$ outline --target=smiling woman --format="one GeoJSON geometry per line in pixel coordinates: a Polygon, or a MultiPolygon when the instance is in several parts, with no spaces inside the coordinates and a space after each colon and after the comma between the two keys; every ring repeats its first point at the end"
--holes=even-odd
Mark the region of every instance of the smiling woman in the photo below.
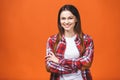
{"type": "Polygon", "coordinates": [[[63,10],[60,16],[60,19],[61,25],[64,29],[65,31],[74,32],[71,30],[75,30],[73,29],[74,27],[76,22],[77,22],[76,18],[70,11],[66,10],[64,12],[63,10]]]}
{"type": "Polygon", "coordinates": [[[59,31],[58,34],[54,35],[49,37],[47,42],[46,57],[46,64],[47,72],[48,70],[51,74],[51,79],[49,80],[92,80],[92,79],[89,68],[90,68],[93,58],[94,48],[93,41],[91,37],[86,34],[83,33],[81,27],[80,16],[78,10],[72,5],[64,5],[60,10],[58,14],[58,27],[59,31]]]}
{"type": "MultiPolygon", "coordinates": [[[[76,20],[75,29],[73,29],[77,32],[72,35],[74,36],[69,36],[67,37],[64,33],[65,32],[63,26],[60,21],[61,20],[60,15],[57,19],[57,14],[60,7],[65,4],[71,4],[75,5],[80,12],[82,29],[84,32],[92,36],[93,39],[95,44],[95,50],[94,48],[95,54],[94,59],[91,67],[89,68],[91,72],[93,80],[120,80],[120,70],[119,72],[120,66],[120,0],[0,0],[0,80],[49,80],[49,74],[54,74],[55,70],[56,70],[60,67],[62,69],[66,71],[68,70],[72,72],[72,70],[68,67],[72,66],[65,63],[67,65],[64,65],[64,59],[68,60],[74,58],[78,59],[75,57],[83,55],[78,54],[73,41],[76,37],[76,33],[82,34],[78,32],[82,30],[80,28],[76,26],[80,24],[78,18],[79,18],[73,10],[73,12],[69,9],[62,9],[62,12],[59,13],[65,12],[63,11],[69,11],[75,16],[76,20]],[[59,64],[62,59],[63,61],[61,65],[60,63],[61,67],[57,66],[58,67],[57,69],[52,68],[56,66],[51,67],[52,62],[47,64],[50,64],[50,67],[48,66],[49,67],[51,72],[46,72],[44,58],[46,54],[45,55],[46,45],[46,41],[49,36],[56,33],[59,33],[60,37],[56,38],[57,36],[54,38],[50,37],[47,44],[52,47],[53,52],[57,57],[58,58],[54,58],[56,56],[51,56],[56,60],[57,62],[59,58],[59,64]],[[65,50],[64,55],[60,52],[63,52],[64,48],[64,47],[66,47],[66,52],[65,50]],[[58,31],[56,26],[57,24],[57,20],[58,22],[59,31],[58,31]],[[66,46],[60,46],[64,45],[64,43],[67,43],[66,46]],[[55,44],[52,42],[56,41],[56,43],[55,44]],[[72,49],[71,47],[67,47],[68,46],[72,46],[72,49]],[[69,41],[69,38],[73,38],[71,39],[69,41]],[[61,35],[63,35],[62,39],[61,35]]],[[[80,47],[80,52],[84,50],[82,50],[82,45],[81,43],[81,48],[79,45],[76,47],[80,47]]],[[[69,75],[70,74],[65,74],[61,73],[64,77],[69,75]]],[[[75,41],[75,43],[79,44],[78,38],[75,41]]],[[[79,37],[80,41],[82,40],[82,37],[79,37]]],[[[56,71],[56,75],[60,75],[56,71]]],[[[74,24],[72,23],[71,25],[69,21],[70,26],[74,24]]],[[[82,63],[81,61],[82,65],[80,66],[83,66],[83,61],[82,63]]],[[[65,17],[67,21],[67,19],[69,18],[65,17]]],[[[77,68],[79,69],[78,65],[77,68]]]]}

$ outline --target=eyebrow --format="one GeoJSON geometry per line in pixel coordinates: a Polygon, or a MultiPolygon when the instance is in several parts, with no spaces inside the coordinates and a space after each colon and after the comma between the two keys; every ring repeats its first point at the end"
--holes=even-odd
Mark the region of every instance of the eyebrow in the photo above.
{"type": "MultiPolygon", "coordinates": [[[[66,16],[61,16],[61,18],[64,18],[66,16]]],[[[74,18],[74,16],[67,16],[70,17],[74,18]]]]}

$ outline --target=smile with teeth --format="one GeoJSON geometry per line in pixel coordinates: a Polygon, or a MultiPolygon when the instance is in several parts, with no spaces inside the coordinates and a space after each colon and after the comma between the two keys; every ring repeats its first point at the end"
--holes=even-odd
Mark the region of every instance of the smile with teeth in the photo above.
{"type": "Polygon", "coordinates": [[[71,24],[65,24],[64,26],[67,28],[69,28],[71,24]]]}

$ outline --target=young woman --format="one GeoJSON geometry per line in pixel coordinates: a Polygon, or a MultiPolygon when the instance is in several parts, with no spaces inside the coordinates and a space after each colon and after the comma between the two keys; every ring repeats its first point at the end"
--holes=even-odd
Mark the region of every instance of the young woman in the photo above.
{"type": "Polygon", "coordinates": [[[65,5],[61,7],[58,14],[58,30],[59,30],[58,34],[53,35],[49,37],[47,42],[46,57],[46,64],[47,72],[48,70],[51,74],[50,80],[92,80],[92,79],[89,68],[90,68],[93,60],[93,57],[94,47],[92,38],[88,35],[83,33],[81,28],[81,24],[80,17],[78,10],[72,5],[65,5]]]}

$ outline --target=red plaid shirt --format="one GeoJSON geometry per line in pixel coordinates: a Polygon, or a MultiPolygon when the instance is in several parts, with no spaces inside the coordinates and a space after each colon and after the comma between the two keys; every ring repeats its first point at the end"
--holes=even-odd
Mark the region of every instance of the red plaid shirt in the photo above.
{"type": "MultiPolygon", "coordinates": [[[[75,40],[76,45],[79,51],[81,56],[79,58],[73,59],[64,59],[64,54],[66,47],[66,42],[64,36],[65,35],[63,35],[61,40],[59,42],[57,46],[56,52],[55,54],[57,58],[58,56],[59,60],[59,64],[52,62],[47,61],[46,64],[47,68],[49,68],[49,70],[51,73],[51,79],[49,80],[60,80],[60,75],[65,74],[73,73],[77,71],[78,69],[81,70],[82,74],[83,80],[92,80],[91,74],[90,73],[89,68],[84,68],[86,69],[82,70],[82,67],[86,67],[85,66],[92,63],[93,59],[94,48],[93,41],[91,37],[85,34],[84,34],[83,38],[84,38],[85,49],[86,49],[84,54],[82,56],[81,51],[81,44],[80,46],[81,41],[78,36],[78,34],[75,40]]],[[[57,35],[52,35],[54,36],[49,37],[47,43],[46,55],[47,55],[51,52],[49,51],[53,52],[55,42],[56,42],[57,35]]]]}

